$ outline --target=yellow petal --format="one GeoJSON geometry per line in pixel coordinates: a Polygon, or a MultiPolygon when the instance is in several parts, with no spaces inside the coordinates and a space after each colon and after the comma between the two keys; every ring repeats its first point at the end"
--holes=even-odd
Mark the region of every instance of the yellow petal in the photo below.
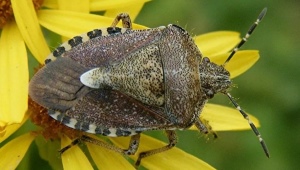
{"type": "Polygon", "coordinates": [[[41,63],[43,63],[45,58],[50,52],[46,42],[44,38],[38,22],[35,11],[33,6],[32,1],[26,0],[11,0],[13,10],[15,19],[17,23],[19,29],[26,44],[31,52],[37,60],[41,63]]]}
{"type": "MultiPolygon", "coordinates": [[[[116,0],[113,1],[109,0],[100,0],[102,1],[96,0],[91,0],[90,5],[90,11],[103,11],[112,9],[116,9],[126,7],[127,9],[138,4],[138,5],[143,4],[150,1],[150,0],[116,0]]],[[[124,10],[123,12],[125,12],[124,10]]]]}
{"type": "MultiPolygon", "coordinates": [[[[141,164],[148,169],[202,169],[200,170],[215,169],[205,162],[183,151],[178,148],[175,147],[168,151],[167,151],[142,159],[141,164]]],[[[162,147],[167,145],[167,144],[151,137],[146,135],[141,135],[141,139],[139,149],[138,151],[141,152],[162,147]]],[[[110,138],[112,142],[119,146],[123,148],[127,148],[129,143],[129,138],[125,138],[121,137],[119,138],[110,138]]],[[[135,161],[138,157],[138,153],[133,156],[131,156],[135,161]]]]}
{"type": "MultiPolygon", "coordinates": [[[[230,108],[228,107],[207,103],[209,104],[206,104],[200,116],[203,119],[207,120],[209,125],[212,127],[212,130],[217,131],[242,130],[244,130],[251,129],[250,124],[249,126],[247,119],[246,121],[237,109],[230,108]]],[[[258,119],[251,115],[249,115],[249,117],[256,126],[257,127],[261,126],[260,125],[258,119]]],[[[192,129],[196,129],[193,125],[192,129]]]]}
{"type": "MultiPolygon", "coordinates": [[[[89,1],[75,0],[71,1],[73,2],[71,4],[69,0],[62,0],[58,1],[58,9],[62,10],[78,12],[87,13],[89,13],[89,1]]],[[[62,37],[62,41],[64,42],[68,40],[70,38],[66,37],[62,37]]]]}
{"type": "MultiPolygon", "coordinates": [[[[145,3],[151,1],[149,0],[125,0],[127,1],[121,0],[113,0],[115,1],[107,0],[101,0],[103,1],[95,0],[90,0],[89,11],[107,11],[106,16],[113,18],[118,14],[116,13],[127,12],[128,12],[133,20],[134,20],[140,11],[144,4],[145,3]]],[[[58,9],[58,7],[57,0],[45,0],[43,4],[43,6],[54,9],[58,9]]],[[[71,4],[76,4],[74,3],[73,3],[71,4]]]]}
{"type": "Polygon", "coordinates": [[[42,6],[47,8],[58,9],[58,7],[57,0],[44,0],[43,4],[42,5],[42,6]]]}
{"type": "Polygon", "coordinates": [[[39,13],[39,20],[41,25],[54,32],[63,36],[71,38],[82,33],[87,32],[96,28],[98,28],[109,27],[112,23],[114,19],[115,18],[110,18],[97,15],[87,14],[80,13],[67,11],[51,10],[40,10],[39,13]]]}
{"type": "MultiPolygon", "coordinates": [[[[130,15],[132,21],[134,21],[137,16],[141,10],[144,4],[145,3],[151,0],[131,0],[123,1],[125,0],[120,0],[108,1],[110,0],[103,1],[98,1],[98,3],[95,2],[95,0],[91,2],[91,7],[99,7],[100,3],[101,2],[101,7],[107,7],[106,9],[105,16],[109,17],[113,17],[112,18],[116,16],[120,13],[126,12],[127,13],[130,15]]],[[[94,8],[91,8],[91,12],[92,10],[94,8]]]]}
{"type": "MultiPolygon", "coordinates": [[[[124,169],[128,170],[130,169],[134,169],[134,167],[119,153],[112,151],[100,146],[86,142],[86,144],[88,148],[92,158],[99,169],[124,169]]],[[[98,140],[100,140],[99,137],[98,140]]]]}
{"type": "Polygon", "coordinates": [[[15,124],[9,125],[2,129],[0,129],[0,143],[4,141],[6,139],[17,130],[23,125],[28,118],[29,116],[29,114],[25,114],[25,115],[21,123],[17,123],[15,124]]]}
{"type": "Polygon", "coordinates": [[[238,32],[226,31],[215,31],[217,32],[213,32],[197,36],[194,38],[195,42],[200,50],[204,56],[208,56],[208,57],[221,54],[226,53],[233,49],[237,44],[240,40],[239,34],[238,32]]]}
{"type": "MultiPolygon", "coordinates": [[[[79,147],[80,146],[75,145],[66,151],[61,155],[64,169],[67,170],[81,170],[83,169],[88,170],[92,170],[93,168],[89,161],[85,155],[79,147]]],[[[68,145],[72,142],[68,137],[64,136],[61,139],[61,144],[62,148],[68,145]]]]}
{"type": "Polygon", "coordinates": [[[72,2],[71,4],[69,0],[61,0],[57,1],[58,3],[58,7],[60,10],[64,10],[80,12],[87,13],[89,12],[89,1],[77,0],[72,0],[72,2]]]}
{"type": "Polygon", "coordinates": [[[113,19],[97,15],[87,14],[67,11],[51,10],[40,10],[39,13],[39,20],[41,25],[50,30],[60,35],[71,38],[79,34],[95,29],[95,28],[104,27],[110,26],[113,20],[113,19]]]}
{"type": "MultiPolygon", "coordinates": [[[[231,60],[227,63],[225,67],[230,73],[232,78],[236,77],[248,70],[251,67],[257,62],[259,58],[259,54],[257,50],[245,50],[241,51],[238,51],[231,60]]],[[[227,54],[223,54],[215,56],[209,57],[211,60],[212,61],[220,65],[224,63],[229,55],[229,53],[225,53],[227,54]]]]}
{"type": "Polygon", "coordinates": [[[29,133],[27,133],[12,140],[8,143],[2,147],[0,149],[0,155],[2,155],[0,161],[0,165],[1,169],[16,169],[16,168],[23,158],[29,147],[35,137],[35,136],[29,133]]]}
{"type": "Polygon", "coordinates": [[[28,63],[26,50],[24,42],[18,29],[16,24],[13,21],[7,24],[6,24],[2,31],[1,35],[0,44],[0,82],[1,86],[0,91],[0,127],[3,126],[21,122],[27,109],[28,85],[29,76],[28,69],[28,63]]]}

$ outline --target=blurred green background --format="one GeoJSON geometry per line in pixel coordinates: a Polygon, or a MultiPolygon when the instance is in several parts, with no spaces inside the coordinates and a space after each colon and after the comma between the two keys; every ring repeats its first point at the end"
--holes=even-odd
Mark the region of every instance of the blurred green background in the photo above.
{"type": "MultiPolygon", "coordinates": [[[[300,1],[262,1],[256,0],[248,1],[234,0],[228,1],[206,0],[173,0],[155,1],[155,0],[146,4],[135,22],[150,27],[155,27],[171,23],[175,23],[182,26],[193,35],[197,35],[213,31],[222,30],[231,30],[240,32],[242,37],[264,7],[268,8],[267,14],[247,43],[241,49],[259,49],[261,58],[252,68],[242,75],[234,79],[234,83],[238,85],[238,88],[233,88],[231,92],[234,97],[238,99],[238,102],[246,111],[259,118],[261,125],[260,131],[270,150],[271,158],[266,158],[257,139],[251,131],[231,132],[218,132],[219,138],[214,141],[208,141],[195,132],[185,131],[179,133],[179,142],[178,146],[189,153],[195,155],[218,169],[254,169],[258,170],[263,169],[298,169],[300,149],[299,150],[300,137],[299,133],[300,127],[299,105],[300,97],[300,80],[299,76],[300,70],[299,66],[300,60],[300,34],[299,30],[300,24],[300,1]]],[[[212,102],[219,103],[233,107],[225,96],[219,95],[212,102]]]]}

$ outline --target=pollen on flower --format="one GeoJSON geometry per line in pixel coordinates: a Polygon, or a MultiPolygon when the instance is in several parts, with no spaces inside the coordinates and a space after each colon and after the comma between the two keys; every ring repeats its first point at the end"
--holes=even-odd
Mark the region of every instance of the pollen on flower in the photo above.
{"type": "Polygon", "coordinates": [[[12,9],[10,0],[4,0],[0,2],[0,28],[4,28],[3,27],[6,23],[8,21],[12,18],[13,14],[13,10],[12,9]]]}
{"type": "MultiPolygon", "coordinates": [[[[0,29],[2,29],[6,23],[12,19],[13,17],[13,11],[12,7],[11,2],[10,0],[1,0],[0,3],[0,29]]],[[[36,10],[40,9],[42,5],[44,0],[32,0],[35,10],[36,10]]]]}
{"type": "Polygon", "coordinates": [[[28,102],[28,106],[31,111],[30,119],[34,124],[41,127],[42,129],[38,131],[35,132],[42,135],[43,135],[44,138],[48,140],[49,139],[51,140],[60,138],[62,134],[66,135],[72,139],[81,136],[81,132],[77,130],[70,128],[66,126],[60,122],[54,119],[47,114],[48,110],[35,102],[29,97],[28,102]]]}

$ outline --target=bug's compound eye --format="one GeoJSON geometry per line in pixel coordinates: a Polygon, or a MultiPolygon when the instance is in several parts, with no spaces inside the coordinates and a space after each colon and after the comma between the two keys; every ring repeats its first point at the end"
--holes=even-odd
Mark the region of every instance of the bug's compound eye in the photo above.
{"type": "Polygon", "coordinates": [[[211,62],[209,61],[211,60],[207,57],[204,57],[202,61],[202,62],[207,63],[211,62]]]}
{"type": "Polygon", "coordinates": [[[206,91],[205,89],[205,93],[208,99],[210,99],[214,97],[215,92],[211,89],[207,89],[206,91]]]}

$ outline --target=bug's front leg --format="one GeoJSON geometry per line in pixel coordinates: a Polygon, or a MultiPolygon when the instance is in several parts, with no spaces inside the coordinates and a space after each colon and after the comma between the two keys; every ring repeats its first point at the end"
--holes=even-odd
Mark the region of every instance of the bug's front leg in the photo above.
{"type": "Polygon", "coordinates": [[[126,28],[131,29],[132,27],[132,23],[130,18],[128,14],[126,13],[121,13],[117,15],[111,26],[112,27],[116,27],[116,25],[120,22],[118,21],[122,20],[122,24],[123,28],[126,28]]]}
{"type": "Polygon", "coordinates": [[[138,168],[139,164],[140,166],[141,160],[141,159],[149,156],[163,152],[168,150],[172,148],[176,145],[177,141],[177,136],[175,131],[173,130],[166,130],[167,135],[169,142],[169,144],[163,147],[147,151],[143,152],[140,153],[138,158],[135,164],[135,168],[138,168]]]}
{"type": "Polygon", "coordinates": [[[210,125],[209,125],[207,120],[201,119],[197,119],[197,120],[194,125],[196,126],[201,133],[205,134],[209,134],[209,133],[213,135],[215,139],[216,137],[217,139],[217,134],[213,131],[210,125]]]}

